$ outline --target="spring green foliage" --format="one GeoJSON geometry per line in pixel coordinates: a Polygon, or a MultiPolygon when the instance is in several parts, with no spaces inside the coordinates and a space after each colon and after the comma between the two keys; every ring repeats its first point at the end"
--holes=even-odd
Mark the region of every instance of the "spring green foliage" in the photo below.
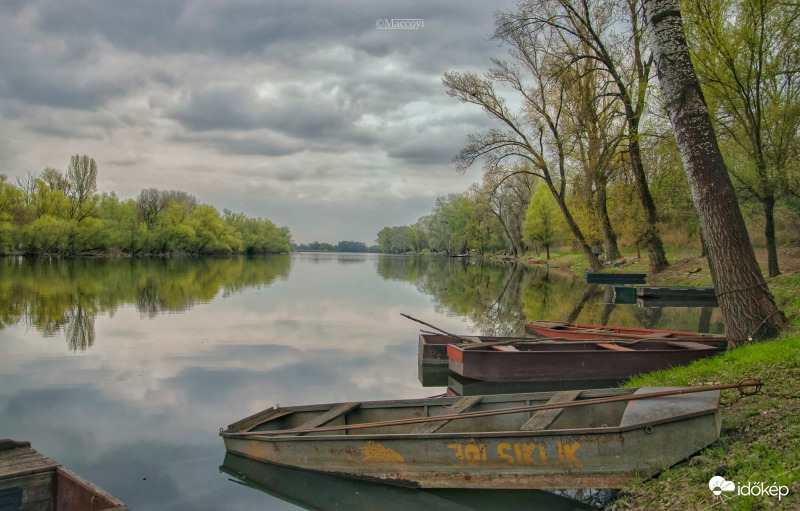
{"type": "Polygon", "coordinates": [[[75,155],[71,158],[66,174],[48,167],[38,175],[18,179],[18,186],[9,183],[5,176],[0,175],[0,254],[59,254],[72,255],[92,253],[157,254],[183,253],[188,254],[230,254],[235,253],[262,254],[286,252],[291,249],[291,236],[288,227],[278,227],[269,220],[249,217],[225,209],[223,217],[213,206],[199,203],[193,195],[180,191],[162,191],[152,188],[143,190],[136,199],[121,200],[114,192],[98,194],[96,183],[98,170],[96,162],[91,157],[75,155]]]}
{"type": "Polygon", "coordinates": [[[523,239],[545,249],[549,260],[549,250],[552,245],[564,238],[567,231],[566,224],[550,191],[544,186],[538,186],[532,196],[522,228],[523,239]]]}

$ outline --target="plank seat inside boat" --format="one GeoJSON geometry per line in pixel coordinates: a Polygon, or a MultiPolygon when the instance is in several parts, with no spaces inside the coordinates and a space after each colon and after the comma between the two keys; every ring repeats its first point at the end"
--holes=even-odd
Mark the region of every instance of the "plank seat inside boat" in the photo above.
{"type": "Polygon", "coordinates": [[[690,349],[696,349],[700,350],[701,349],[705,350],[706,349],[710,349],[712,350],[716,348],[713,346],[698,343],[687,341],[676,341],[672,342],[667,342],[667,344],[676,347],[690,349]]]}
{"type": "Polygon", "coordinates": [[[595,345],[599,348],[601,348],[616,351],[635,351],[634,349],[617,345],[616,344],[602,343],[598,343],[595,345]]]}
{"type": "MultiPolygon", "coordinates": [[[[534,413],[532,417],[521,426],[520,431],[534,431],[547,429],[558,417],[564,409],[562,408],[555,408],[553,409],[541,410],[534,413]]],[[[581,392],[580,390],[573,390],[557,392],[546,404],[552,404],[572,402],[578,397],[581,392]]]]}
{"type": "MultiPolygon", "coordinates": [[[[465,412],[475,406],[481,400],[483,396],[470,396],[466,397],[463,397],[450,406],[444,408],[442,415],[453,415],[465,412]]],[[[452,421],[450,420],[442,420],[444,421],[428,422],[422,423],[416,426],[412,431],[412,433],[421,434],[434,433],[452,421]]]]}
{"type": "Polygon", "coordinates": [[[520,351],[520,350],[513,346],[503,345],[494,345],[496,346],[491,346],[491,348],[499,351],[510,352],[515,352],[520,351]]]}

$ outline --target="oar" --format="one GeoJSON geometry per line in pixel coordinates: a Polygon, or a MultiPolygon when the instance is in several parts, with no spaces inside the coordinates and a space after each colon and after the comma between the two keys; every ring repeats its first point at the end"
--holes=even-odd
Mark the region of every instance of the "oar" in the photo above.
{"type": "Polygon", "coordinates": [[[403,316],[416,322],[420,323],[440,332],[452,338],[457,339],[465,343],[473,343],[474,341],[458,335],[447,332],[435,326],[423,321],[410,316],[404,313],[399,313],[403,316]]]}

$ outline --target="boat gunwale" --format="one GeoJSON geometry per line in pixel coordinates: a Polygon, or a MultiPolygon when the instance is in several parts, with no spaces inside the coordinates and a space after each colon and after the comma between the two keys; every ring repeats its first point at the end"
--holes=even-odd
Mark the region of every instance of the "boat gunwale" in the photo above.
{"type": "MultiPolygon", "coordinates": [[[[419,434],[411,433],[382,433],[362,434],[310,435],[314,430],[304,431],[300,429],[292,430],[283,430],[283,433],[271,434],[268,430],[261,434],[240,435],[241,431],[232,431],[228,430],[220,431],[219,437],[246,440],[285,441],[308,441],[353,439],[358,440],[391,439],[425,439],[475,437],[487,438],[500,437],[517,437],[567,435],[573,435],[584,434],[591,435],[616,433],[620,434],[630,431],[689,419],[697,417],[719,413],[720,389],[695,393],[716,392],[715,400],[716,406],[693,410],[681,414],[623,426],[584,428],[558,429],[550,429],[527,431],[516,430],[452,432],[419,434]],[[302,436],[295,436],[300,431],[307,433],[302,436]]],[[[455,418],[450,420],[467,420],[471,417],[467,416],[462,419],[455,418]]],[[[605,403],[593,403],[585,406],[594,406],[605,403]]],[[[360,425],[369,423],[357,423],[350,426],[360,425]]],[[[621,422],[624,416],[624,411],[619,420],[621,422]]],[[[315,433],[325,433],[324,429],[315,433]]],[[[522,411],[513,413],[529,413],[522,411]]],[[[343,427],[342,431],[350,431],[343,427]]]]}
{"type": "MultiPolygon", "coordinates": [[[[606,349],[588,349],[559,350],[546,350],[536,351],[532,350],[522,351],[510,351],[494,350],[492,346],[484,346],[465,349],[458,345],[450,345],[447,347],[465,353],[518,354],[522,353],[552,354],[577,354],[622,353],[606,349]]],[[[701,352],[710,351],[724,351],[712,345],[705,345],[703,346],[674,346],[670,348],[660,349],[643,349],[639,350],[632,348],[630,349],[636,353],[653,353],[657,354],[690,352],[697,351],[701,352]]],[[[609,343],[613,341],[605,341],[596,344],[609,343]]],[[[516,343],[508,344],[508,346],[515,346],[516,343]]],[[[542,346],[554,346],[551,344],[545,344],[542,346]]],[[[680,341],[664,341],[671,342],[680,343],[680,341]]],[[[568,343],[560,343],[566,345],[568,343]]]]}
{"type": "MultiPolygon", "coordinates": [[[[345,402],[334,402],[321,404],[295,405],[284,407],[271,407],[246,417],[227,426],[225,431],[229,431],[235,428],[239,431],[247,431],[270,420],[269,412],[276,412],[272,415],[285,412],[293,413],[304,412],[326,411],[345,402]],[[263,418],[264,420],[245,428],[246,423],[263,418]]],[[[361,401],[358,409],[369,408],[399,408],[432,405],[441,405],[448,406],[459,400],[464,396],[442,396],[396,400],[361,401]]],[[[488,395],[484,395],[481,401],[482,404],[509,401],[548,401],[557,391],[541,391],[540,392],[488,395]]],[[[583,389],[578,398],[592,399],[633,394],[639,387],[623,388],[583,389]]]]}

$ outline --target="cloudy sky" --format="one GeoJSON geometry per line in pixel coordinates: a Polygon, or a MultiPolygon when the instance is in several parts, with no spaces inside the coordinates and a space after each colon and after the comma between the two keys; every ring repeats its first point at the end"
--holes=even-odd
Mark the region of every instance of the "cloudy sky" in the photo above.
{"type": "Polygon", "coordinates": [[[372,243],[383,226],[408,224],[430,211],[437,196],[464,190],[481,177],[479,167],[462,176],[455,172],[451,158],[463,147],[467,134],[487,128],[492,122],[478,109],[448,97],[440,79],[446,70],[483,71],[506,51],[489,39],[495,9],[510,7],[511,3],[449,1],[367,2],[165,0],[1,0],[0,5],[0,171],[13,177],[50,166],[64,171],[72,154],[89,154],[99,163],[99,191],[115,191],[123,198],[135,197],[142,188],[179,189],[193,193],[203,202],[288,225],[296,242],[354,240],[372,243]],[[424,20],[418,30],[381,30],[376,25],[400,17],[424,20]]]}

